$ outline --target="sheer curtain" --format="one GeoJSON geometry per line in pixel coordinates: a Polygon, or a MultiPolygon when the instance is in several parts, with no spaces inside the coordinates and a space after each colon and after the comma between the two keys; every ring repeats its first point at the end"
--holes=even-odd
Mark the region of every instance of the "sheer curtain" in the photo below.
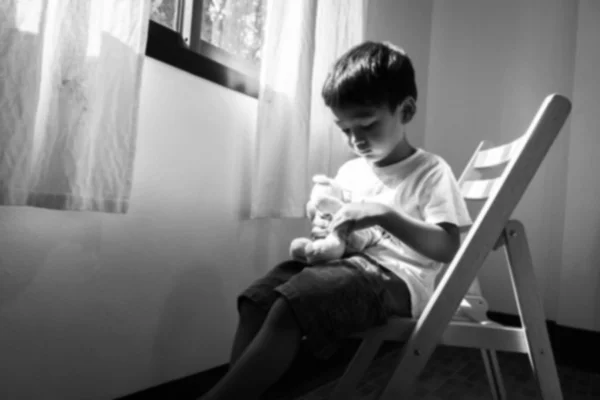
{"type": "Polygon", "coordinates": [[[252,176],[250,216],[254,218],[268,217],[275,218],[302,218],[311,184],[311,176],[316,173],[335,174],[340,164],[351,156],[342,140],[342,136],[335,126],[329,110],[324,106],[320,93],[327,71],[338,56],[354,45],[363,41],[367,0],[302,0],[298,1],[270,1],[268,6],[266,32],[261,69],[261,88],[259,98],[257,129],[252,176]]]}
{"type": "Polygon", "coordinates": [[[0,205],[31,206],[64,210],[88,210],[118,213],[127,212],[134,158],[141,75],[147,35],[150,1],[92,0],[5,0],[0,3],[0,205]]]}

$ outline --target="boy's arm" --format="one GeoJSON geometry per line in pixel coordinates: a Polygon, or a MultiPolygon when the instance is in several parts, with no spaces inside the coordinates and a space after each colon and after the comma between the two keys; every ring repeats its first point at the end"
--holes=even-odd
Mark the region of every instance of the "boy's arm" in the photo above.
{"type": "Polygon", "coordinates": [[[433,224],[421,221],[412,217],[405,213],[390,208],[389,211],[382,215],[376,223],[385,230],[421,254],[436,261],[444,263],[450,263],[454,257],[459,248],[461,243],[459,230],[457,226],[451,223],[445,223],[433,224]]]}
{"type": "Polygon", "coordinates": [[[461,245],[460,231],[458,227],[470,223],[470,216],[457,182],[449,165],[442,160],[423,183],[424,191],[420,204],[423,220],[413,218],[401,211],[390,210],[386,212],[387,216],[381,219],[382,226],[392,234],[423,255],[439,262],[450,263],[461,245]]]}

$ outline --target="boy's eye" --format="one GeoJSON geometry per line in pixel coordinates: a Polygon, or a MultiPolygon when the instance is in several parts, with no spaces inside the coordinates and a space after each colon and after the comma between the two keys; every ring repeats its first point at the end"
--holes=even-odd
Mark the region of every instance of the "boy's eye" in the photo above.
{"type": "MultiPolygon", "coordinates": [[[[359,131],[367,131],[374,128],[376,126],[376,122],[372,122],[372,123],[361,125],[357,127],[359,131]]],[[[348,135],[352,132],[351,131],[350,129],[342,129],[342,133],[343,132],[347,135],[348,135]]]]}
{"type": "Polygon", "coordinates": [[[371,129],[375,126],[375,122],[371,123],[365,125],[363,125],[360,127],[364,130],[368,130],[371,129]]]}

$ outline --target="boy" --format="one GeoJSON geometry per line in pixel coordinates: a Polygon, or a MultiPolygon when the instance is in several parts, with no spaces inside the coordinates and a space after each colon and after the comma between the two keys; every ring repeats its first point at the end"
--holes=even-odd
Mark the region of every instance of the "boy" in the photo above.
{"type": "Polygon", "coordinates": [[[337,212],[331,221],[313,221],[313,237],[323,237],[332,229],[381,229],[384,234],[376,245],[338,261],[309,266],[297,261],[283,262],[257,281],[238,297],[240,320],[233,347],[229,372],[202,400],[257,399],[290,367],[304,336],[308,347],[316,357],[327,358],[335,351],[338,342],[352,333],[382,324],[392,315],[417,317],[423,311],[434,289],[434,279],[442,264],[451,262],[460,245],[459,226],[471,223],[469,215],[454,176],[448,164],[438,156],[412,146],[406,138],[406,127],[416,113],[417,91],[412,63],[403,50],[388,43],[366,42],[349,50],[336,61],[323,86],[322,96],[352,149],[359,157],[344,164],[335,179],[343,187],[351,191],[352,201],[337,212]]]}

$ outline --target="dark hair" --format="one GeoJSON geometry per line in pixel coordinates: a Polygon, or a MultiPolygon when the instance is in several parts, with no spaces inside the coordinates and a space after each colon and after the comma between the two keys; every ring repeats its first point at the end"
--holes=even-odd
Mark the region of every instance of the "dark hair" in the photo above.
{"type": "Polygon", "coordinates": [[[388,42],[377,42],[367,41],[352,48],[345,53],[335,62],[324,83],[322,90],[322,96],[327,107],[364,106],[376,106],[387,105],[392,111],[408,97],[410,96],[417,100],[417,91],[414,68],[410,59],[402,49],[388,42]]]}

